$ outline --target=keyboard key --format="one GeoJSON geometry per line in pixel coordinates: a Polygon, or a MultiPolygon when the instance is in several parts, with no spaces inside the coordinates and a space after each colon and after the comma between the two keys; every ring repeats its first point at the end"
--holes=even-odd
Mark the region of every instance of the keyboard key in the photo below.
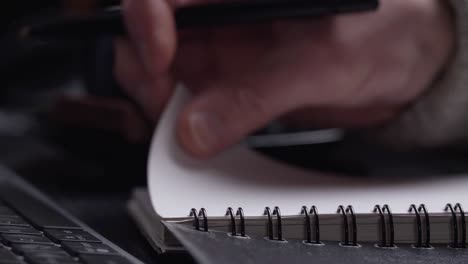
{"type": "Polygon", "coordinates": [[[19,259],[9,250],[5,248],[0,248],[0,263],[5,264],[21,263],[19,259]]]}
{"type": "Polygon", "coordinates": [[[11,246],[14,252],[18,254],[23,255],[28,253],[39,252],[64,252],[64,249],[55,245],[45,244],[26,244],[12,243],[11,246]]]}
{"type": "Polygon", "coordinates": [[[118,254],[115,250],[106,245],[100,243],[78,242],[63,242],[62,245],[69,251],[73,254],[75,255],[90,254],[94,254],[111,255],[118,254]]]}
{"type": "Polygon", "coordinates": [[[55,246],[56,249],[44,250],[36,251],[38,250],[32,251],[34,250],[29,250],[25,251],[24,255],[33,255],[37,256],[43,254],[45,254],[45,256],[71,256],[68,252],[61,248],[62,247],[55,246]]]}
{"type": "Polygon", "coordinates": [[[75,241],[80,242],[78,241],[87,242],[100,242],[100,240],[95,237],[87,232],[82,230],[64,229],[44,229],[45,233],[50,237],[57,241],[75,241]]]}
{"type": "Polygon", "coordinates": [[[78,264],[80,263],[70,258],[28,258],[25,260],[29,263],[34,264],[78,264]]]}
{"type": "Polygon", "coordinates": [[[30,226],[27,222],[18,216],[6,216],[0,215],[0,225],[15,226],[30,226]]]}
{"type": "Polygon", "coordinates": [[[37,235],[41,235],[41,232],[37,230],[30,227],[16,226],[0,226],[0,234],[4,233],[7,234],[22,234],[37,235]]]}
{"type": "Polygon", "coordinates": [[[96,255],[84,255],[79,258],[85,263],[88,264],[131,264],[132,262],[120,256],[116,256],[96,255]]]}
{"type": "Polygon", "coordinates": [[[62,253],[64,254],[57,254],[54,252],[43,252],[39,253],[26,254],[25,259],[28,263],[35,264],[76,264],[79,263],[69,255],[64,252],[62,253]]]}
{"type": "Polygon", "coordinates": [[[43,236],[28,235],[16,234],[1,234],[1,236],[2,240],[8,244],[15,243],[19,243],[38,244],[54,244],[49,239],[43,236]]]}
{"type": "Polygon", "coordinates": [[[0,184],[0,197],[6,202],[12,206],[12,208],[20,212],[23,216],[37,227],[48,228],[82,229],[78,225],[44,203],[23,190],[13,185],[0,184]]]}

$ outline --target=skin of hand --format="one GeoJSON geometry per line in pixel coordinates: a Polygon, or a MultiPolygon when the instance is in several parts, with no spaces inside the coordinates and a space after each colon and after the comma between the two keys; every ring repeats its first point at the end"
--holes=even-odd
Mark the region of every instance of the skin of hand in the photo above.
{"type": "Polygon", "coordinates": [[[124,0],[123,9],[129,34],[129,38],[116,40],[116,52],[115,75],[128,94],[143,106],[147,114],[155,123],[173,91],[176,80],[184,82],[195,95],[180,114],[176,128],[179,141],[186,151],[199,158],[210,158],[241,140],[248,134],[278,118],[318,127],[333,127],[360,128],[379,125],[390,121],[401,113],[428,89],[450,60],[455,49],[455,27],[450,7],[444,0],[382,0],[378,12],[347,15],[318,19],[279,21],[268,23],[176,31],[173,14],[176,9],[182,6],[204,2],[193,0],[124,0]]]}

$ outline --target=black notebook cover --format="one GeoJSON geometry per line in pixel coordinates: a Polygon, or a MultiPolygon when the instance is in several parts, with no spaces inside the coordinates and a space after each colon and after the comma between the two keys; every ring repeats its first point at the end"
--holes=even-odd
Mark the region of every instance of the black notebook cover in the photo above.
{"type": "Polygon", "coordinates": [[[324,242],[324,245],[308,245],[300,241],[272,241],[259,237],[251,237],[247,238],[233,237],[225,233],[212,231],[206,232],[200,231],[173,223],[164,223],[167,227],[179,240],[199,264],[236,263],[255,263],[259,264],[282,263],[346,263],[350,264],[383,263],[397,263],[401,264],[410,263],[438,264],[443,263],[468,263],[468,249],[453,249],[446,245],[434,245],[429,249],[412,247],[412,245],[399,245],[395,248],[380,248],[373,244],[362,244],[358,247],[344,247],[336,242],[324,242]]]}

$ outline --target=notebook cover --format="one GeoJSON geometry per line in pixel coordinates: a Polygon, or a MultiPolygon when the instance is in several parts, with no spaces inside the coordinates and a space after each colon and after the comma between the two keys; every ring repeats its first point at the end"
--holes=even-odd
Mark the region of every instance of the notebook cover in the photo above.
{"type": "Polygon", "coordinates": [[[346,263],[351,264],[380,263],[384,264],[389,263],[423,263],[427,264],[452,263],[468,263],[468,249],[453,249],[445,245],[436,245],[431,249],[417,249],[409,245],[399,245],[394,249],[379,248],[372,244],[361,244],[359,248],[351,247],[342,247],[336,242],[324,242],[323,246],[306,245],[301,241],[290,241],[284,242],[272,241],[258,237],[241,238],[233,237],[221,232],[204,232],[172,223],[164,223],[179,240],[199,264],[236,263],[255,263],[259,264],[282,263],[346,263]]]}

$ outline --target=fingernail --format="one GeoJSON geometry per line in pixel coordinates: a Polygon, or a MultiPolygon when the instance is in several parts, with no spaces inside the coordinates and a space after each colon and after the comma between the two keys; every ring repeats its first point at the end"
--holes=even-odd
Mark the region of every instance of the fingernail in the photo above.
{"type": "Polygon", "coordinates": [[[194,144],[198,151],[205,153],[212,151],[219,143],[219,132],[221,129],[221,123],[219,119],[215,115],[208,113],[192,113],[189,118],[189,124],[190,134],[192,138],[194,144]]]}

